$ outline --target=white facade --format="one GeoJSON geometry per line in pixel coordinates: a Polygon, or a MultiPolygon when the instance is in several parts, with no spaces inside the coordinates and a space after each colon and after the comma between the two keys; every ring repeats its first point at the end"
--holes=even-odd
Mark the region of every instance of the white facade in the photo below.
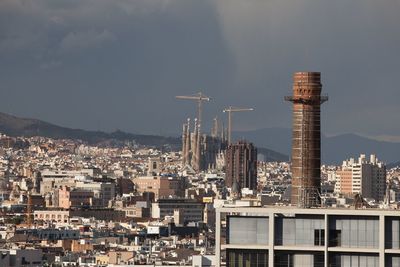
{"type": "Polygon", "coordinates": [[[158,218],[162,219],[168,216],[175,216],[178,214],[181,220],[185,222],[196,222],[203,221],[204,204],[191,199],[159,199],[158,202],[152,204],[152,218],[158,218]]]}
{"type": "MultiPolygon", "coordinates": [[[[342,171],[347,171],[351,172],[351,190],[352,194],[360,193],[364,198],[372,198],[377,201],[381,201],[384,199],[386,187],[386,168],[385,164],[377,159],[375,155],[371,154],[369,161],[367,160],[365,155],[361,154],[357,161],[352,158],[343,162],[342,167],[342,171]]],[[[342,183],[344,183],[343,177],[337,174],[337,181],[335,185],[335,191],[339,193],[344,191],[344,187],[342,183]]]]}
{"type": "Polygon", "coordinates": [[[312,266],[317,267],[344,266],[353,267],[365,266],[374,267],[387,267],[400,266],[400,211],[392,210],[364,209],[355,210],[351,209],[300,209],[292,207],[270,207],[226,208],[217,208],[216,219],[216,249],[217,267],[225,265],[228,267],[253,266],[306,267],[312,266]]]}
{"type": "Polygon", "coordinates": [[[98,170],[96,169],[82,169],[80,170],[75,171],[63,170],[43,170],[41,173],[42,178],[68,178],[68,177],[72,178],[76,176],[83,176],[81,175],[93,177],[98,174],[98,170]]]}

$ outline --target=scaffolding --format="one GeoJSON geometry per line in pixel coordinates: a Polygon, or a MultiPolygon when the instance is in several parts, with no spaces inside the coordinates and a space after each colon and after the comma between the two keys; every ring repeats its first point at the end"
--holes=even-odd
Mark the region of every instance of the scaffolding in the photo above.
{"type": "Polygon", "coordinates": [[[320,73],[307,73],[303,72],[295,74],[293,92],[293,96],[285,96],[285,100],[293,103],[292,164],[292,194],[291,203],[302,208],[318,207],[321,203],[320,186],[320,151],[321,147],[320,140],[320,105],[328,100],[328,96],[321,96],[320,73]]]}

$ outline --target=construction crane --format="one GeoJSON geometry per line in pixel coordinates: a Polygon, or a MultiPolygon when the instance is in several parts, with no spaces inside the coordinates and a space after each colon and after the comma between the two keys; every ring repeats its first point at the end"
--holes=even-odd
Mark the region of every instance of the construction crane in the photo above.
{"type": "Polygon", "coordinates": [[[228,114],[228,145],[231,144],[232,125],[232,112],[237,112],[252,111],[255,109],[251,108],[236,108],[231,106],[223,110],[224,114],[226,111],[228,114]]]}
{"type": "Polygon", "coordinates": [[[198,102],[198,124],[201,125],[202,119],[202,102],[205,101],[210,101],[211,99],[211,98],[206,96],[200,92],[198,94],[190,96],[176,96],[177,99],[192,100],[194,100],[198,102]]]}

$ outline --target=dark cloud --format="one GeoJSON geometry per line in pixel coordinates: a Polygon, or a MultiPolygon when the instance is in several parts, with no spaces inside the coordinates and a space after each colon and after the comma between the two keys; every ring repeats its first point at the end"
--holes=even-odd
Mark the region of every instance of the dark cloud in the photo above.
{"type": "Polygon", "coordinates": [[[284,95],[290,93],[291,75],[294,71],[311,70],[323,72],[324,91],[331,99],[323,108],[324,116],[323,129],[328,133],[355,132],[370,136],[400,135],[400,127],[396,122],[400,107],[397,102],[400,95],[398,88],[400,32],[400,2],[393,0],[340,0],[334,1],[322,0],[251,0],[247,1],[235,0],[138,0],[73,0],[63,1],[41,0],[2,0],[0,4],[0,71],[2,79],[0,86],[2,111],[24,116],[39,118],[67,126],[91,129],[113,130],[117,128],[134,132],[161,133],[178,132],[184,119],[195,114],[194,104],[173,99],[176,94],[191,94],[201,90],[214,98],[206,105],[205,120],[217,115],[223,117],[221,110],[228,105],[256,107],[254,113],[236,114],[235,126],[239,129],[290,126],[290,105],[282,100],[284,95]]]}

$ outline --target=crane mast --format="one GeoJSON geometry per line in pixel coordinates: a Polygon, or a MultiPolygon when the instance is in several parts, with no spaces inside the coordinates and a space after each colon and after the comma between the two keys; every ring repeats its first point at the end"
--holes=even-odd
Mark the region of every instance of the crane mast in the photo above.
{"type": "Polygon", "coordinates": [[[232,125],[232,113],[235,112],[253,111],[255,109],[251,108],[236,108],[231,106],[227,108],[222,111],[228,113],[228,145],[231,144],[232,125]]]}

